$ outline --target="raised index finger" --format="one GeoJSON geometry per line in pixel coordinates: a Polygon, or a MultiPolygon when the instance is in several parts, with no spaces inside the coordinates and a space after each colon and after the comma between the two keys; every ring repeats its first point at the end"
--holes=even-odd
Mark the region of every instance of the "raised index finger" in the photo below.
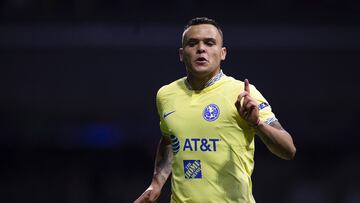
{"type": "Polygon", "coordinates": [[[250,88],[248,79],[245,79],[244,82],[245,83],[244,90],[250,94],[250,88]]]}

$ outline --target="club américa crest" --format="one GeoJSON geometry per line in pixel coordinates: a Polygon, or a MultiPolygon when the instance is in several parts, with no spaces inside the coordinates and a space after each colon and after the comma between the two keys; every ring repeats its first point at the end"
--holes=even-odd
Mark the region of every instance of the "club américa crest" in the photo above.
{"type": "Polygon", "coordinates": [[[220,115],[220,111],[219,107],[215,104],[210,104],[206,106],[203,111],[203,118],[207,121],[211,122],[216,120],[219,116],[220,115]]]}

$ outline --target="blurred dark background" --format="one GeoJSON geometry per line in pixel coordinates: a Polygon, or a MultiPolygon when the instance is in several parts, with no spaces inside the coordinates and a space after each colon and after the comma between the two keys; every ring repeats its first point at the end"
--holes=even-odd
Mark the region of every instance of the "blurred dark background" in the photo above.
{"type": "MultiPolygon", "coordinates": [[[[223,28],[228,55],[222,67],[225,73],[241,80],[249,78],[270,102],[280,122],[293,136],[297,149],[297,155],[294,161],[283,161],[272,155],[260,141],[256,139],[255,168],[253,175],[253,191],[257,202],[274,203],[339,203],[360,203],[360,150],[357,124],[360,100],[358,68],[360,64],[360,2],[353,0],[236,1],[180,1],[62,0],[0,0],[0,202],[43,202],[96,203],[131,202],[147,188],[151,180],[156,146],[160,137],[159,122],[155,105],[155,93],[163,85],[185,75],[185,70],[178,58],[178,50],[184,25],[193,17],[206,16],[216,19],[223,28]]],[[[168,202],[170,189],[167,183],[158,203],[168,202]]]]}

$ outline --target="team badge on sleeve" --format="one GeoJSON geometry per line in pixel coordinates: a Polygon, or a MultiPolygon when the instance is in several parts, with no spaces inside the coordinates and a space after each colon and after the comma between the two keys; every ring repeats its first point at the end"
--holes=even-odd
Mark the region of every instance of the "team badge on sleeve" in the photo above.
{"type": "Polygon", "coordinates": [[[220,112],[219,107],[215,104],[210,104],[206,106],[203,111],[203,118],[208,121],[211,122],[216,120],[219,116],[220,112]]]}
{"type": "Polygon", "coordinates": [[[258,105],[259,110],[263,109],[268,106],[270,105],[264,102],[258,105]]]}

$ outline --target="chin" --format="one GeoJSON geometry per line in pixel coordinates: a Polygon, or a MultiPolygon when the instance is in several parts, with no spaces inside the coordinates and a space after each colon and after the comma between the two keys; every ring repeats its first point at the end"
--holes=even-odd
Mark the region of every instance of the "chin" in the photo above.
{"type": "Polygon", "coordinates": [[[207,66],[195,66],[192,68],[193,72],[203,73],[207,73],[211,72],[211,68],[210,68],[207,66]]]}
{"type": "Polygon", "coordinates": [[[208,76],[210,74],[211,74],[212,71],[207,68],[194,68],[196,69],[192,69],[191,74],[192,74],[197,77],[201,77],[200,78],[208,76]]]}
{"type": "Polygon", "coordinates": [[[195,74],[205,74],[210,72],[208,68],[206,67],[197,67],[193,68],[191,72],[195,74]]]}

